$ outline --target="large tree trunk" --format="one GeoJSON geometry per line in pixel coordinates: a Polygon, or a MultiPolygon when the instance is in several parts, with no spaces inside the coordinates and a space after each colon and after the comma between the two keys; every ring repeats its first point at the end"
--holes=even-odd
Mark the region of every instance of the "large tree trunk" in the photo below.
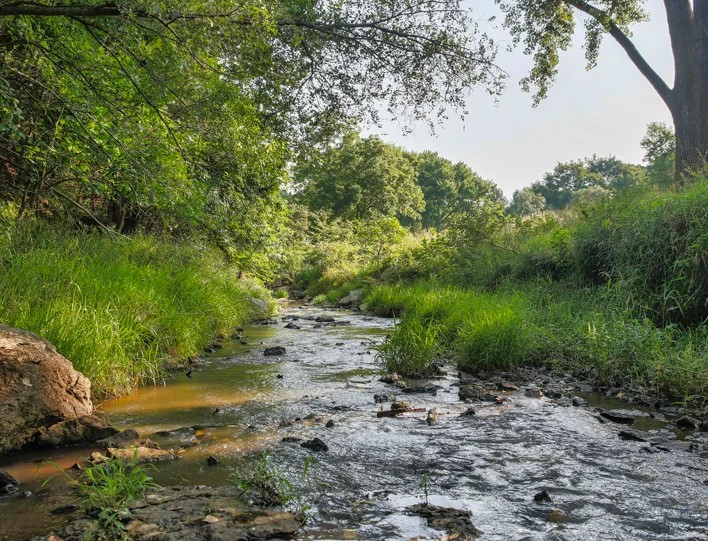
{"type": "Polygon", "coordinates": [[[686,175],[705,166],[708,155],[708,65],[708,0],[696,0],[693,7],[690,0],[665,0],[666,8],[675,66],[675,83],[669,105],[674,123],[676,135],[676,158],[675,181],[677,185],[683,184],[686,175]]]}

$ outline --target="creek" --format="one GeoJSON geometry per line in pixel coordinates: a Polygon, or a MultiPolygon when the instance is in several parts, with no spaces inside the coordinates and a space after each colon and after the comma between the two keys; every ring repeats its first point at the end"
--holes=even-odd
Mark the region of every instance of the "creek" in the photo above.
{"type": "MultiPolygon", "coordinates": [[[[161,385],[142,388],[129,396],[104,402],[101,407],[119,429],[130,427],[166,448],[182,448],[179,461],[161,464],[153,476],[161,484],[224,485],[249,456],[266,449],[273,464],[298,472],[309,454],[316,456],[307,483],[300,488],[312,507],[312,516],[299,535],[299,539],[440,539],[445,533],[429,528],[423,518],[405,512],[406,507],[422,501],[420,480],[427,477],[430,503],[469,510],[483,540],[669,540],[708,539],[708,459],[700,454],[680,451],[643,452],[649,444],[619,439],[620,425],[599,422],[591,407],[627,407],[598,395],[584,394],[591,408],[573,407],[550,399],[527,397],[522,391],[508,392],[504,404],[475,403],[476,415],[462,415],[470,406],[458,398],[459,381],[455,370],[430,382],[440,387],[435,394],[404,394],[379,380],[380,368],[374,349],[392,329],[393,321],[356,313],[328,312],[308,307],[288,308],[274,324],[251,326],[242,333],[247,345],[234,341],[201,359],[188,378],[183,372],[161,385]],[[423,411],[392,418],[377,418],[376,412],[390,405],[374,403],[374,394],[396,394],[423,411]],[[301,447],[296,438],[306,441],[318,436],[329,448],[316,454],[301,447]],[[283,356],[264,356],[265,347],[285,346],[283,356]],[[535,503],[534,496],[546,489],[553,503],[535,503]],[[427,410],[438,409],[437,423],[426,423],[427,410]],[[335,316],[335,324],[313,321],[320,315],[335,316]],[[208,466],[207,457],[217,458],[218,465],[208,466]],[[300,328],[284,328],[290,319],[300,328]]],[[[61,471],[89,456],[85,447],[14,454],[1,460],[0,467],[18,479],[32,496],[0,498],[0,541],[21,541],[64,524],[68,517],[51,512],[77,501],[61,471]]],[[[645,429],[662,428],[648,423],[645,429]]]]}

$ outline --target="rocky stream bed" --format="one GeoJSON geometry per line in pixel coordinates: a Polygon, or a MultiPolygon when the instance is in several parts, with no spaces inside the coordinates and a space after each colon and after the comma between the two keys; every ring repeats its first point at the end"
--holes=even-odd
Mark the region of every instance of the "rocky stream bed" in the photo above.
{"type": "MultiPolygon", "coordinates": [[[[276,319],[252,326],[161,386],[145,388],[128,397],[104,402],[101,407],[116,428],[137,430],[135,446],[158,447],[177,458],[158,463],[154,479],[166,488],[134,504],[129,524],[134,539],[281,539],[293,532],[296,539],[662,540],[708,540],[708,433],[703,420],[684,416],[677,409],[639,406],[597,392],[586,382],[540,370],[517,374],[465,375],[448,366],[438,379],[404,382],[381,376],[374,350],[393,326],[393,321],[361,314],[301,307],[289,309],[276,319]],[[262,450],[268,450],[272,462],[297,475],[308,455],[317,458],[306,479],[296,485],[310,506],[309,521],[300,529],[297,515],[263,510],[239,502],[229,477],[262,450]]],[[[23,541],[53,531],[67,539],[79,538],[87,523],[65,475],[54,475],[108,446],[76,447],[19,453],[1,458],[0,467],[21,482],[12,495],[0,499],[0,541],[23,541]]]]}

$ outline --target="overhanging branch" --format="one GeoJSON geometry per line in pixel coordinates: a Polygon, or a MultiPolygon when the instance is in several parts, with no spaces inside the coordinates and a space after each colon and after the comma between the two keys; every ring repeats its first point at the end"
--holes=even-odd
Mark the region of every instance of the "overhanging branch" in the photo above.
{"type": "Polygon", "coordinates": [[[653,68],[649,64],[636,47],[629,37],[618,27],[609,14],[583,0],[567,0],[568,4],[585,13],[599,22],[606,30],[620,45],[637,68],[648,81],[670,109],[673,107],[673,91],[653,68]]]}

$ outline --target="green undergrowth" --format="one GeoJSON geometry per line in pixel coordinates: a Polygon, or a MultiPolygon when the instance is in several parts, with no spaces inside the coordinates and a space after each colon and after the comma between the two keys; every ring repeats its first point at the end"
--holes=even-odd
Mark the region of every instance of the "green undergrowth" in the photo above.
{"type": "Polygon", "coordinates": [[[84,497],[83,504],[88,511],[94,513],[97,519],[97,532],[91,537],[96,540],[107,539],[130,539],[124,534],[125,527],[122,520],[130,516],[128,505],[131,501],[143,497],[147,491],[159,488],[150,475],[151,470],[155,470],[155,466],[145,466],[137,464],[135,459],[127,463],[115,458],[105,463],[91,466],[86,469],[79,487],[84,497]]]}
{"type": "Polygon", "coordinates": [[[237,270],[227,264],[218,252],[146,236],[122,238],[95,233],[79,233],[34,226],[6,229],[0,239],[0,323],[34,332],[48,340],[83,373],[91,380],[94,394],[99,397],[120,395],[140,384],[159,380],[170,365],[202,350],[216,337],[230,333],[255,315],[251,297],[265,297],[265,291],[255,283],[239,280],[237,270]]]}
{"type": "Polygon", "coordinates": [[[407,285],[382,285],[372,290],[366,300],[371,310],[382,315],[403,314],[391,337],[382,347],[379,354],[387,369],[408,375],[426,374],[436,362],[452,360],[468,371],[499,369],[507,370],[522,366],[548,364],[582,373],[605,385],[627,385],[641,387],[658,395],[703,406],[708,394],[708,331],[705,326],[683,330],[674,327],[660,328],[647,318],[639,319],[630,311],[617,303],[612,291],[606,287],[578,288],[574,285],[538,281],[505,288],[492,292],[422,283],[407,285]]]}

